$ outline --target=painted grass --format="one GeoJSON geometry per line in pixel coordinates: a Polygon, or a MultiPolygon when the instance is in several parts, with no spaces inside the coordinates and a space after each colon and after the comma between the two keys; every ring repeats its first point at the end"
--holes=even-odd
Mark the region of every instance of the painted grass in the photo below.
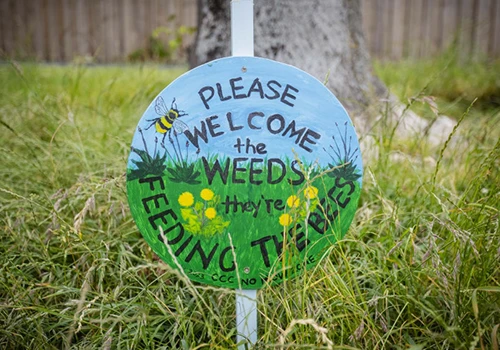
{"type": "MultiPolygon", "coordinates": [[[[0,221],[2,236],[0,242],[0,348],[99,348],[174,349],[206,348],[223,349],[235,347],[234,291],[195,285],[157,259],[135,227],[126,202],[125,170],[130,141],[139,118],[156,93],[181,72],[145,66],[118,68],[61,67],[11,64],[0,66],[0,151],[3,159],[0,169],[0,221]]],[[[448,143],[433,147],[411,140],[393,142],[386,130],[374,130],[381,156],[371,161],[366,169],[359,209],[351,230],[310,273],[276,287],[268,287],[259,292],[259,348],[416,349],[498,349],[498,330],[500,322],[499,254],[500,162],[499,110],[472,107],[448,143]]],[[[401,81],[396,77],[418,75],[418,63],[387,66],[396,78],[387,81],[391,85],[401,81]]],[[[457,120],[467,109],[442,99],[438,99],[438,108],[444,112],[454,105],[457,120]]]]}
{"type": "MultiPolygon", "coordinates": [[[[264,159],[254,169],[256,173],[253,180],[262,182],[251,189],[249,171],[233,172],[234,165],[227,159],[216,159],[206,160],[210,169],[214,169],[214,163],[223,169],[217,175],[207,176],[200,159],[191,165],[198,174],[197,183],[178,183],[171,181],[172,177],[168,170],[180,166],[171,161],[166,164],[167,169],[161,179],[152,175],[144,176],[144,179],[157,179],[141,183],[140,179],[127,180],[127,189],[132,214],[152,248],[163,260],[175,267],[179,262],[188,276],[196,281],[236,288],[261,288],[270,271],[282,270],[283,266],[296,273],[292,268],[307,260],[312,262],[304,265],[310,268],[321,259],[325,249],[344,235],[347,231],[355,213],[360,192],[359,183],[332,179],[327,172],[294,186],[287,181],[298,177],[291,169],[290,160],[283,161],[286,171],[276,165],[269,167],[264,159]],[[278,253],[272,240],[265,244],[269,255],[263,257],[260,246],[249,244],[265,237],[283,242],[286,257],[274,267],[266,263],[267,258],[271,263],[277,260],[278,253]],[[295,230],[291,224],[283,228],[280,223],[282,215],[290,215],[298,225],[295,230]],[[287,205],[287,198],[294,194],[300,203],[300,209],[293,209],[287,205]],[[159,219],[151,223],[151,217],[168,210],[174,211],[165,217],[165,224],[159,219]],[[305,229],[307,202],[310,207],[312,225],[305,229]],[[209,190],[215,197],[208,201],[202,199],[200,193],[209,190]],[[204,264],[200,258],[201,253],[193,250],[199,243],[205,257],[210,256],[204,264]],[[306,199],[304,193],[313,188],[317,191],[314,199],[306,199]],[[158,195],[163,196],[157,205],[150,199],[145,206],[143,200],[158,195]],[[232,265],[234,253],[235,271],[221,271],[221,262],[226,269],[232,265]],[[215,214],[213,218],[207,219],[204,213],[209,207],[215,214]],[[271,180],[283,177],[283,181],[273,184],[267,182],[268,175],[271,180]],[[160,239],[159,225],[166,233],[166,239],[160,239]],[[305,250],[300,246],[308,238],[311,243],[305,250]],[[186,196],[190,199],[188,205],[180,204],[186,196]],[[252,274],[244,273],[248,266],[252,266],[252,274]],[[233,177],[245,182],[235,184],[233,177]],[[248,210],[243,211],[244,203],[248,203],[248,210]],[[293,246],[296,238],[297,244],[298,250],[293,246]],[[166,247],[164,241],[173,242],[166,247]],[[345,208],[340,207],[337,203],[345,204],[345,208]],[[327,219],[334,214],[336,219],[327,219]],[[164,184],[165,189],[161,188],[160,181],[164,184]],[[178,228],[181,223],[185,231],[178,228]],[[233,254],[231,246],[236,247],[233,254]]],[[[274,284],[282,280],[276,271],[268,282],[274,284]]],[[[250,167],[249,163],[238,163],[237,168],[250,167]]]]}

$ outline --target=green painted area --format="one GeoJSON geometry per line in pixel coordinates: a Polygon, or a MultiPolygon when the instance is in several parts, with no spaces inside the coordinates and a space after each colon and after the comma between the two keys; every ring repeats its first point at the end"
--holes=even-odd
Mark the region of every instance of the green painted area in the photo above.
{"type": "Polygon", "coordinates": [[[175,269],[180,267],[194,281],[231,288],[257,289],[267,283],[272,284],[280,283],[315,265],[320,259],[325,250],[346,234],[355,213],[360,193],[360,186],[358,181],[335,177],[340,173],[339,169],[310,171],[310,180],[305,179],[299,184],[300,174],[309,172],[305,169],[297,170],[289,159],[285,161],[286,171],[275,165],[267,166],[267,160],[262,161],[262,167],[244,163],[233,164],[229,159],[218,160],[213,156],[204,165],[201,159],[192,164],[166,163],[163,175],[153,174],[137,179],[133,169],[128,171],[127,191],[132,214],[146,241],[161,258],[175,269]],[[190,183],[180,182],[173,176],[178,171],[191,172],[190,183]],[[211,170],[217,162],[222,170],[227,170],[227,177],[211,170]]]}

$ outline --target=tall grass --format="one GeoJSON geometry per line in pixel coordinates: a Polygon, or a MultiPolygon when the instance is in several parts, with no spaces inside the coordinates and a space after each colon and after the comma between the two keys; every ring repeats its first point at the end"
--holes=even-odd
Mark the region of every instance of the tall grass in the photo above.
{"type": "MultiPolygon", "coordinates": [[[[125,194],[125,169],[132,135],[140,116],[155,95],[180,72],[152,66],[105,67],[19,65],[14,63],[0,67],[0,149],[2,160],[0,171],[0,243],[0,348],[176,349],[233,348],[236,340],[234,291],[194,284],[169,268],[153,254],[132,221],[125,194]]],[[[313,271],[279,286],[267,287],[259,292],[259,348],[412,349],[498,349],[498,330],[500,322],[500,245],[499,222],[500,194],[500,117],[498,109],[473,106],[446,144],[430,147],[411,139],[385,143],[391,131],[374,130],[380,153],[366,168],[360,206],[353,226],[344,239],[330,249],[313,271]]],[[[378,64],[378,72],[402,97],[409,98],[422,87],[413,82],[401,93],[401,82],[423,81],[419,69],[428,69],[425,63],[378,64]]],[[[440,112],[454,110],[457,121],[466,112],[470,102],[460,104],[434,89],[440,112]]],[[[434,70],[444,87],[470,68],[457,69],[456,75],[434,70]]]]}

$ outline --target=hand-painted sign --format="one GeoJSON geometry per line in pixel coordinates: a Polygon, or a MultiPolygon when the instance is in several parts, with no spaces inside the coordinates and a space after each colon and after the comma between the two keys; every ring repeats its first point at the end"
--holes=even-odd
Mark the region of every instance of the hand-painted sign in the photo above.
{"type": "Polygon", "coordinates": [[[191,70],[170,84],[154,99],[139,122],[133,141],[127,169],[127,191],[132,214],[143,236],[155,252],[174,269],[182,269],[192,280],[217,286],[258,290],[265,283],[279,283],[316,264],[329,246],[345,235],[355,214],[361,186],[362,166],[357,138],[347,113],[332,93],[317,80],[299,69],[273,61],[251,57],[232,57],[214,61],[191,70]]]}

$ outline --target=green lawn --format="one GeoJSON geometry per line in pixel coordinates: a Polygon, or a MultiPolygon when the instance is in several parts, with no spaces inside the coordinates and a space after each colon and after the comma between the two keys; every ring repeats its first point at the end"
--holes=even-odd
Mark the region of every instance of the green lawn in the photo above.
{"type": "MultiPolygon", "coordinates": [[[[0,65],[0,150],[2,157],[0,193],[0,348],[156,349],[233,348],[236,342],[234,291],[194,284],[159,260],[135,227],[126,199],[126,165],[132,137],[141,114],[160,90],[184,71],[150,66],[108,67],[56,66],[11,63],[0,65]]],[[[276,286],[267,286],[259,292],[259,348],[412,349],[498,349],[500,314],[500,244],[499,221],[500,195],[500,95],[499,64],[462,64],[445,57],[432,61],[375,64],[377,73],[404,102],[410,101],[414,110],[431,119],[436,111],[461,121],[455,133],[439,146],[426,145],[421,139],[398,140],[380,126],[372,131],[380,156],[367,162],[359,208],[349,233],[328,251],[316,267],[304,275],[276,286]]]]}

